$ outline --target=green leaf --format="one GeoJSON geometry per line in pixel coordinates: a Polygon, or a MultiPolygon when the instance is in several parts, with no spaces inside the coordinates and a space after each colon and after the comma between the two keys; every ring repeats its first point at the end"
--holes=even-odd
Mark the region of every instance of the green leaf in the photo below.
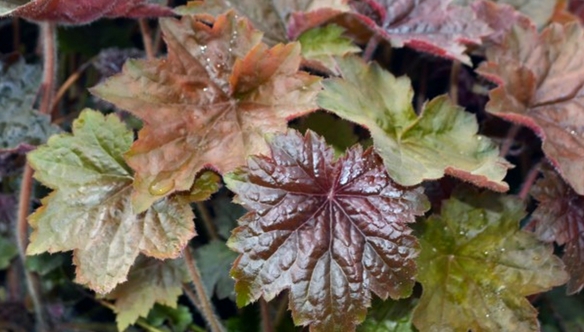
{"type": "Polygon", "coordinates": [[[181,305],[179,305],[175,308],[167,306],[156,304],[149,313],[147,319],[152,325],[157,326],[162,326],[166,322],[171,326],[173,332],[183,332],[187,331],[188,326],[193,322],[193,319],[190,311],[188,307],[181,305]]]}
{"type": "Polygon", "coordinates": [[[335,61],[334,56],[342,56],[346,54],[361,52],[360,48],[353,44],[351,39],[343,36],[344,28],[334,24],[330,24],[324,27],[311,29],[299,36],[298,40],[303,48],[301,53],[308,65],[325,71],[328,70],[336,75],[340,74],[335,61]]]}
{"type": "Polygon", "coordinates": [[[418,184],[425,180],[437,179],[449,174],[483,187],[498,191],[508,191],[508,185],[502,181],[510,164],[498,156],[498,149],[488,137],[477,135],[478,126],[475,116],[452,104],[446,96],[437,97],[425,105],[419,117],[412,107],[413,90],[407,77],[396,78],[375,63],[368,65],[358,57],[348,56],[336,59],[343,78],[331,78],[322,83],[325,88],[317,98],[319,106],[336,114],[341,117],[366,127],[370,130],[376,152],[380,154],[391,177],[402,185],[409,186],[418,184]]]}
{"type": "Polygon", "coordinates": [[[232,203],[231,200],[225,197],[220,198],[216,199],[212,202],[215,215],[214,222],[217,227],[217,231],[224,239],[228,239],[231,235],[231,231],[237,226],[237,220],[245,214],[246,210],[240,205],[232,203]]]}
{"type": "Polygon", "coordinates": [[[203,201],[207,200],[216,192],[220,189],[221,185],[221,177],[212,171],[206,170],[197,176],[189,194],[189,199],[194,202],[199,201],[203,201]]]}
{"type": "Polygon", "coordinates": [[[298,127],[301,132],[305,132],[309,129],[324,137],[327,143],[333,146],[337,155],[343,154],[345,150],[358,142],[358,137],[354,132],[354,125],[350,122],[339,118],[330,113],[324,112],[317,112],[307,115],[298,127]]]}
{"type": "Polygon", "coordinates": [[[132,175],[123,158],[123,153],[129,149],[133,139],[133,133],[114,115],[104,116],[96,111],[84,110],[73,124],[73,134],[63,134],[51,137],[46,145],[39,148],[28,155],[31,166],[36,170],[35,178],[54,191],[42,200],[42,206],[28,218],[33,230],[27,253],[31,255],[43,253],[73,250],[73,260],[76,266],[76,281],[89,287],[99,293],[106,293],[125,280],[130,268],[140,253],[160,259],[177,257],[190,238],[195,235],[193,220],[194,216],[186,198],[178,196],[168,197],[158,201],[144,213],[136,214],[131,205],[132,175]]]}
{"type": "Polygon", "coordinates": [[[162,261],[151,258],[140,256],[129,273],[127,281],[119,285],[111,292],[104,297],[115,300],[115,311],[117,315],[116,319],[118,328],[121,331],[125,330],[128,326],[134,324],[139,317],[147,317],[148,313],[156,303],[168,306],[176,309],[178,297],[182,294],[182,283],[188,281],[188,277],[183,269],[184,263],[181,259],[169,260],[162,261]]]}
{"type": "Polygon", "coordinates": [[[10,264],[11,260],[17,256],[18,250],[15,244],[11,241],[3,236],[0,236],[0,270],[6,269],[10,264]]]}
{"type": "Polygon", "coordinates": [[[41,276],[45,276],[58,268],[63,265],[66,260],[63,254],[55,254],[43,253],[43,254],[27,257],[26,260],[25,265],[28,270],[36,273],[41,276]]]}
{"type": "Polygon", "coordinates": [[[233,263],[238,256],[237,254],[229,249],[226,244],[220,241],[213,241],[197,249],[196,253],[197,261],[204,284],[209,295],[215,293],[220,300],[234,295],[234,280],[230,277],[229,272],[233,263]]]}
{"type": "Polygon", "coordinates": [[[358,327],[358,332],[413,332],[415,331],[412,324],[412,313],[415,302],[415,297],[409,297],[411,298],[396,301],[394,300],[389,300],[383,301],[377,298],[373,302],[372,308],[369,313],[368,317],[363,324],[358,327]]]}
{"type": "Polygon", "coordinates": [[[51,125],[49,117],[38,112],[33,109],[34,103],[40,84],[40,75],[41,71],[39,66],[26,65],[23,58],[18,58],[11,63],[0,61],[0,177],[11,174],[22,166],[25,160],[24,156],[26,152],[33,150],[34,146],[45,142],[50,135],[58,131],[57,127],[51,125]]]}
{"type": "Polygon", "coordinates": [[[419,267],[418,280],[425,290],[414,312],[413,322],[417,328],[423,331],[539,331],[537,312],[524,297],[541,292],[566,282],[568,277],[561,260],[552,254],[552,246],[541,242],[531,233],[520,230],[519,222],[525,216],[524,207],[519,198],[487,192],[480,194],[472,190],[459,190],[450,199],[443,202],[440,215],[433,215],[425,223],[426,228],[420,239],[422,250],[417,262],[419,267]]]}

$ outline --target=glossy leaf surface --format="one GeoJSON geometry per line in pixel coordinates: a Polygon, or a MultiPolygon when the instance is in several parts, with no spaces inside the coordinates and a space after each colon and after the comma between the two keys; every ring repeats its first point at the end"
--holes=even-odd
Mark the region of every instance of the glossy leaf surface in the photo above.
{"type": "Polygon", "coordinates": [[[288,120],[316,109],[314,98],[320,87],[318,78],[298,71],[300,60],[300,45],[295,43],[268,47],[260,42],[262,33],[253,29],[247,19],[238,19],[233,11],[216,18],[211,27],[195,17],[183,17],[181,21],[167,19],[160,21],[169,51],[167,59],[130,61],[126,64],[122,73],[93,89],[94,93],[144,120],[144,127],[126,157],[128,164],[136,171],[134,205],[137,211],[144,211],[155,201],[176,191],[190,190],[196,173],[207,166],[223,173],[243,164],[247,155],[264,152],[267,148],[263,134],[286,130],[288,120]]]}
{"type": "Polygon", "coordinates": [[[134,324],[139,317],[146,317],[156,303],[171,307],[176,309],[178,297],[182,294],[182,284],[188,281],[189,279],[184,270],[184,262],[178,259],[161,261],[156,259],[140,256],[129,272],[127,281],[119,285],[104,297],[108,299],[116,301],[114,305],[116,316],[117,326],[120,331],[124,331],[128,326],[134,324]]]}
{"type": "Polygon", "coordinates": [[[540,331],[536,316],[537,312],[524,297],[544,291],[567,282],[568,276],[560,259],[553,255],[552,245],[542,243],[531,233],[520,230],[519,222],[525,215],[523,204],[516,198],[487,192],[479,194],[473,190],[460,190],[451,198],[443,202],[440,215],[434,215],[427,220],[423,234],[420,238],[422,250],[417,260],[419,270],[418,281],[423,285],[423,294],[414,312],[413,322],[421,331],[540,331]]]}
{"type": "Polygon", "coordinates": [[[532,194],[539,204],[532,216],[532,220],[536,235],[542,240],[548,242],[555,242],[564,248],[563,260],[571,277],[567,287],[567,293],[572,294],[580,292],[584,285],[584,197],[577,194],[552,170],[545,170],[543,179],[539,180],[532,189],[532,194]]]}
{"type": "Polygon", "coordinates": [[[413,92],[408,77],[396,78],[375,63],[368,65],[356,57],[338,58],[338,65],[343,77],[324,80],[324,90],[318,95],[318,104],[323,108],[369,129],[374,142],[375,151],[380,154],[389,173],[394,180],[403,185],[416,185],[425,180],[442,178],[446,173],[481,186],[500,191],[507,191],[508,185],[502,181],[510,164],[498,156],[498,148],[486,137],[477,135],[478,126],[475,117],[454,105],[444,96],[436,98],[425,105],[420,115],[416,114],[412,105],[413,92]]]}
{"type": "Polygon", "coordinates": [[[349,149],[343,157],[335,161],[333,149],[326,146],[325,142],[310,131],[303,137],[293,130],[284,135],[276,135],[270,142],[271,156],[253,156],[247,166],[225,176],[228,187],[237,194],[236,201],[251,211],[239,220],[239,227],[234,230],[227,244],[241,254],[234,264],[231,275],[236,279],[237,303],[245,305],[262,297],[269,301],[284,289],[289,289],[292,314],[296,325],[310,325],[312,331],[355,331],[355,325],[363,320],[371,300],[370,291],[382,298],[403,298],[411,294],[416,268],[413,260],[417,254],[417,242],[407,225],[428,208],[427,201],[420,188],[404,188],[394,183],[385,170],[380,158],[370,149],[364,152],[359,145],[349,149]]]}
{"type": "Polygon", "coordinates": [[[539,36],[534,27],[516,26],[501,45],[490,47],[487,52],[488,61],[479,68],[481,74],[500,85],[489,93],[490,100],[486,107],[487,111],[506,120],[525,125],[534,130],[543,142],[542,148],[545,154],[559,170],[563,178],[580,194],[584,194],[584,178],[581,173],[584,168],[584,109],[582,102],[584,95],[584,53],[580,50],[584,49],[584,32],[580,24],[570,24],[563,26],[555,24],[547,28],[539,36]]]}
{"type": "Polygon", "coordinates": [[[140,253],[160,259],[177,257],[190,238],[194,236],[193,214],[187,200],[176,196],[160,200],[145,212],[137,214],[131,205],[132,175],[122,156],[129,148],[134,135],[114,114],[106,117],[97,112],[85,109],[73,124],[73,134],[64,134],[51,137],[48,143],[28,155],[29,162],[36,171],[35,178],[54,191],[42,200],[42,206],[28,218],[33,230],[27,254],[31,255],[43,253],[73,250],[73,260],[76,266],[76,281],[89,287],[99,293],[106,293],[125,280],[129,270],[140,253]]]}
{"type": "Polygon", "coordinates": [[[168,16],[172,15],[171,9],[154,3],[150,3],[146,0],[0,0],[0,16],[9,15],[20,17],[30,20],[39,21],[48,21],[67,24],[86,24],[98,19],[105,17],[109,18],[122,17],[134,18],[145,17],[153,17],[168,16]]]}

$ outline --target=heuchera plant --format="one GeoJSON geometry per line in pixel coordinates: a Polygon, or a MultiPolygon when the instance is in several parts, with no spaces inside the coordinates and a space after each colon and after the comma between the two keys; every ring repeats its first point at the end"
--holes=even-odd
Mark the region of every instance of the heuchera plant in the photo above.
{"type": "Polygon", "coordinates": [[[1,299],[21,310],[27,302],[35,317],[10,318],[8,324],[22,330],[61,331],[82,329],[145,331],[374,331],[569,331],[583,328],[584,301],[577,294],[584,286],[584,55],[584,30],[577,1],[540,0],[512,7],[517,1],[407,0],[209,0],[170,5],[161,1],[0,0],[0,23],[25,19],[41,26],[43,66],[29,64],[17,54],[3,56],[0,65],[0,222],[12,227],[0,227],[0,263],[8,295],[1,299]],[[137,18],[145,51],[104,49],[73,69],[58,90],[57,63],[66,63],[66,32],[102,18],[137,18]],[[568,296],[551,288],[564,285],[568,296]],[[18,275],[25,275],[26,296],[18,275]],[[57,24],[69,27],[55,34],[57,24]]]}

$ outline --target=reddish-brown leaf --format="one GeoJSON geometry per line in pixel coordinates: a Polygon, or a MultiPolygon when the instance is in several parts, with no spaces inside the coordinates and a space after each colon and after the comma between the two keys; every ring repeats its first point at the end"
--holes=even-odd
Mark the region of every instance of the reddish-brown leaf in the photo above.
{"type": "Polygon", "coordinates": [[[581,173],[584,168],[584,55],[584,31],[579,24],[569,24],[564,26],[553,24],[547,28],[539,35],[533,26],[516,25],[502,43],[488,48],[487,53],[488,62],[482,64],[478,72],[500,85],[490,92],[490,100],[486,107],[489,112],[507,120],[528,126],[540,136],[543,142],[543,150],[567,182],[580,194],[584,194],[584,178],[581,173]]]}
{"type": "Polygon", "coordinates": [[[94,93],[144,120],[144,127],[126,157],[129,165],[136,171],[134,205],[138,211],[143,211],[156,200],[177,191],[189,190],[197,173],[206,166],[221,172],[229,171],[243,164],[248,155],[267,151],[264,134],[286,130],[288,119],[305,114],[316,109],[315,96],[320,88],[319,78],[297,71],[301,60],[299,43],[280,44],[270,48],[260,42],[262,34],[253,28],[247,19],[238,19],[233,11],[219,16],[212,23],[199,21],[197,17],[186,16],[180,21],[173,19],[162,20],[161,25],[169,51],[167,59],[130,61],[125,66],[123,72],[93,89],[94,93]]]}
{"type": "Polygon", "coordinates": [[[0,0],[0,16],[5,15],[10,15],[36,21],[49,21],[66,24],[85,24],[104,17],[110,18],[121,17],[137,18],[140,17],[152,17],[169,16],[173,15],[171,8],[165,7],[160,5],[148,3],[148,0],[47,0],[17,1],[18,5],[14,5],[14,1],[0,0]]]}
{"type": "Polygon", "coordinates": [[[370,149],[363,151],[359,145],[349,149],[338,161],[334,157],[334,150],[326,145],[323,139],[308,131],[305,137],[294,131],[275,136],[270,142],[271,156],[255,156],[249,159],[248,166],[225,176],[227,186],[237,194],[236,201],[251,211],[239,220],[239,227],[234,230],[228,244],[241,255],[234,264],[232,275],[236,280],[237,304],[244,305],[261,297],[269,301],[284,289],[289,289],[292,314],[297,325],[311,325],[311,331],[354,331],[355,325],[364,320],[372,292],[384,299],[408,297],[411,293],[416,270],[414,259],[417,255],[418,244],[407,225],[429,207],[421,188],[406,188],[395,184],[388,175],[381,159],[370,149]]]}
{"type": "Polygon", "coordinates": [[[562,258],[571,277],[567,285],[568,294],[578,293],[584,286],[584,197],[577,194],[565,183],[557,173],[552,170],[545,170],[544,178],[538,181],[532,190],[532,194],[539,204],[532,216],[532,224],[535,228],[536,235],[542,240],[548,242],[554,241],[559,245],[564,245],[564,253],[562,258]]]}
{"type": "Polygon", "coordinates": [[[467,44],[481,44],[481,37],[489,34],[490,30],[486,24],[476,17],[475,13],[471,9],[450,4],[451,0],[353,0],[349,2],[353,10],[349,13],[339,10],[322,9],[316,12],[293,15],[289,30],[290,36],[296,36],[308,29],[328,21],[332,21],[343,26],[350,32],[357,33],[355,29],[362,29],[363,25],[367,27],[372,34],[377,35],[389,41],[395,47],[407,46],[417,50],[452,59],[459,60],[470,65],[470,58],[464,54],[467,44]],[[355,21],[361,22],[361,27],[355,21]]]}

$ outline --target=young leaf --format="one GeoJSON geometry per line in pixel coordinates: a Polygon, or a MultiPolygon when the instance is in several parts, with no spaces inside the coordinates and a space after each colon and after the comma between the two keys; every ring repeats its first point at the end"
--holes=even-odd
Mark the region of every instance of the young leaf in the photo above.
{"type": "Polygon", "coordinates": [[[156,259],[141,256],[140,255],[135,264],[129,272],[127,281],[119,285],[104,297],[115,301],[115,312],[117,316],[116,320],[119,331],[123,331],[130,325],[134,324],[139,317],[146,317],[156,303],[175,308],[177,307],[177,299],[182,293],[182,284],[189,279],[183,268],[184,264],[181,259],[160,261],[156,259]]]}
{"type": "Polygon", "coordinates": [[[374,142],[374,149],[380,154],[391,177],[400,184],[407,186],[418,184],[425,180],[442,178],[445,173],[496,191],[506,191],[509,187],[502,180],[510,166],[506,161],[498,156],[498,148],[487,138],[477,134],[478,127],[475,117],[454,105],[445,97],[439,97],[427,103],[419,116],[415,112],[412,105],[413,90],[407,77],[396,78],[375,63],[368,65],[358,57],[344,57],[337,60],[343,78],[334,78],[324,81],[324,90],[319,94],[317,99],[319,106],[369,129],[374,142]]]}
{"type": "Polygon", "coordinates": [[[130,148],[134,135],[114,114],[106,117],[95,111],[84,110],[73,124],[73,134],[64,134],[51,137],[46,145],[39,148],[28,155],[29,162],[36,171],[35,178],[54,191],[42,200],[43,205],[28,218],[33,230],[27,254],[32,255],[41,253],[73,250],[73,260],[76,266],[76,281],[89,287],[99,293],[106,293],[125,280],[129,270],[139,253],[161,259],[178,257],[180,251],[195,234],[193,220],[194,216],[186,199],[181,197],[169,197],[159,201],[143,213],[137,214],[131,207],[132,175],[121,155],[130,148]]]}
{"type": "Polygon", "coordinates": [[[154,4],[148,3],[148,0],[0,0],[0,16],[10,15],[36,21],[49,21],[66,24],[86,24],[103,17],[111,18],[120,17],[136,18],[143,17],[150,17],[171,16],[173,13],[170,8],[154,4]]]}
{"type": "Polygon", "coordinates": [[[372,292],[384,299],[408,297],[411,293],[416,269],[413,259],[417,256],[417,242],[407,225],[428,208],[428,203],[420,188],[404,188],[394,183],[385,170],[380,158],[370,149],[364,152],[359,145],[348,150],[344,156],[335,161],[333,149],[327,146],[323,140],[310,131],[303,137],[295,131],[276,136],[270,141],[271,155],[250,157],[247,166],[225,176],[227,186],[238,195],[235,199],[251,211],[239,220],[239,227],[234,230],[227,244],[242,255],[235,261],[231,274],[236,280],[237,304],[245,305],[262,297],[269,301],[284,289],[289,289],[290,305],[295,323],[299,325],[310,325],[312,331],[354,331],[356,325],[365,318],[366,309],[370,304],[372,292]]]}
{"type": "Polygon", "coordinates": [[[226,246],[224,242],[218,241],[213,241],[197,249],[195,253],[197,257],[197,261],[203,282],[209,295],[215,293],[219,299],[225,299],[233,295],[234,281],[230,276],[229,271],[234,261],[238,256],[226,246]]]}
{"type": "Polygon", "coordinates": [[[426,223],[426,228],[420,239],[422,250],[417,260],[419,271],[418,280],[423,286],[423,294],[414,312],[413,322],[419,330],[452,331],[539,331],[536,311],[524,297],[547,290],[566,282],[568,277],[559,258],[553,255],[553,247],[539,242],[533,234],[520,230],[519,223],[525,214],[523,205],[518,198],[487,192],[479,194],[473,190],[460,190],[442,204],[441,214],[431,216],[426,223]]]}
{"type": "Polygon", "coordinates": [[[331,72],[336,75],[340,74],[336,66],[334,56],[342,56],[346,54],[361,52],[361,49],[353,44],[351,39],[342,36],[344,29],[337,25],[331,24],[321,28],[314,28],[303,33],[298,39],[302,46],[302,55],[304,59],[304,64],[311,67],[327,72],[331,72]]]}
{"type": "Polygon", "coordinates": [[[501,45],[494,45],[487,50],[488,63],[483,63],[479,69],[481,74],[500,85],[489,93],[490,100],[486,107],[487,111],[504,119],[528,126],[540,136],[543,142],[542,148],[545,154],[556,167],[564,179],[580,194],[584,194],[584,179],[581,175],[584,168],[584,113],[582,107],[582,100],[584,96],[584,52],[584,33],[580,24],[570,24],[563,26],[552,24],[539,35],[533,26],[516,26],[501,45]]]}
{"type": "Polygon", "coordinates": [[[559,245],[564,245],[563,260],[571,277],[567,285],[568,294],[578,293],[584,286],[584,197],[577,194],[552,170],[545,170],[543,179],[538,181],[532,190],[532,194],[539,204],[532,216],[532,222],[535,228],[536,235],[542,240],[548,242],[554,241],[559,245]]]}
{"type": "Polygon", "coordinates": [[[263,134],[286,130],[288,120],[316,109],[314,98],[320,87],[319,78],[298,71],[300,60],[300,45],[295,43],[275,46],[271,49],[261,42],[261,33],[253,29],[247,19],[240,19],[232,12],[217,17],[210,27],[208,22],[199,21],[197,17],[183,17],[181,21],[164,19],[161,24],[169,52],[167,59],[129,61],[120,75],[115,76],[92,90],[95,94],[129,111],[144,120],[144,127],[126,157],[129,165],[136,171],[134,205],[138,212],[144,211],[155,201],[176,191],[190,190],[196,173],[208,166],[222,172],[229,171],[244,163],[246,156],[267,150],[263,134]]]}
{"type": "Polygon", "coordinates": [[[370,31],[370,34],[379,36],[387,40],[395,47],[407,46],[417,50],[452,59],[459,60],[464,63],[470,64],[470,58],[464,54],[467,44],[480,44],[482,36],[489,34],[490,30],[485,23],[478,19],[470,8],[466,8],[450,4],[450,0],[354,0],[349,2],[352,8],[350,12],[339,10],[322,10],[294,15],[290,24],[290,34],[294,36],[318,25],[328,22],[333,22],[341,25],[354,34],[363,36],[363,25],[370,31]],[[360,22],[361,26],[355,22],[360,22]]]}

